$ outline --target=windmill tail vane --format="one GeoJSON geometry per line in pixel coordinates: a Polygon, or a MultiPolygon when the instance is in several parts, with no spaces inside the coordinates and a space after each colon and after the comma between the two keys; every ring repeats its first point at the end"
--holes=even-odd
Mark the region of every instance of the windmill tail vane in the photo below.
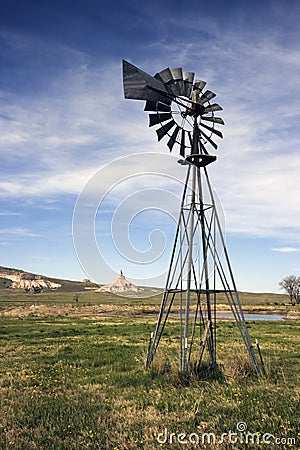
{"type": "Polygon", "coordinates": [[[226,298],[251,361],[256,374],[260,376],[261,372],[251,341],[234,278],[212,187],[208,175],[207,166],[216,160],[216,156],[209,153],[211,148],[217,150],[216,138],[224,138],[217,126],[224,125],[223,118],[214,115],[223,108],[217,103],[210,102],[217,96],[214,92],[206,89],[206,82],[195,77],[195,72],[185,72],[180,68],[167,68],[152,76],[123,59],[123,85],[125,99],[145,100],[144,111],[149,114],[149,127],[155,127],[158,141],[167,138],[166,144],[170,152],[177,150],[181,158],[178,162],[187,167],[186,179],[183,191],[176,232],[166,282],[155,331],[151,335],[146,366],[150,368],[173,311],[178,315],[179,339],[179,369],[187,377],[193,368],[199,372],[206,347],[210,366],[213,369],[217,364],[217,304],[220,298],[226,298]]]}

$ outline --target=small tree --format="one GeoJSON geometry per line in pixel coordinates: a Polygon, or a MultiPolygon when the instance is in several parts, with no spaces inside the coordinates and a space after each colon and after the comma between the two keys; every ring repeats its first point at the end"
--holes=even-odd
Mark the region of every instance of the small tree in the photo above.
{"type": "Polygon", "coordinates": [[[74,293],[73,299],[76,304],[78,304],[79,300],[81,296],[81,294],[77,293],[75,295],[74,293]]]}
{"type": "Polygon", "coordinates": [[[279,284],[282,289],[288,294],[292,305],[295,305],[295,303],[300,303],[300,277],[296,277],[295,275],[292,275],[285,277],[279,284]]]}
{"type": "Polygon", "coordinates": [[[298,283],[297,288],[295,292],[295,297],[294,297],[297,304],[299,304],[300,302],[300,277],[298,277],[298,283]]]}

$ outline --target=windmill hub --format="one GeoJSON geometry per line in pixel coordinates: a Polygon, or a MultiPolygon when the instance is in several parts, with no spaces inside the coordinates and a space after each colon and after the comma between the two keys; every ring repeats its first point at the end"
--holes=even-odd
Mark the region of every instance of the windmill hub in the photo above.
{"type": "Polygon", "coordinates": [[[188,117],[186,116],[191,116],[195,118],[199,117],[200,115],[201,117],[204,112],[205,108],[201,105],[200,104],[191,102],[190,106],[186,108],[186,110],[181,112],[181,116],[184,118],[188,117]]]}

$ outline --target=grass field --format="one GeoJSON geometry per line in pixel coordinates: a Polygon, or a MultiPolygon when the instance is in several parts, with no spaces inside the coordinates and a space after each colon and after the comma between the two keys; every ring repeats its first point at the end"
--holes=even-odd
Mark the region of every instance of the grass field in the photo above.
{"type": "MultiPolygon", "coordinates": [[[[58,305],[62,305],[74,303],[74,297],[77,293],[79,297],[78,305],[91,305],[106,304],[123,305],[154,306],[159,307],[163,295],[159,294],[146,296],[133,295],[130,297],[125,297],[110,293],[101,292],[97,293],[92,290],[82,291],[76,291],[76,287],[75,290],[67,292],[58,290],[54,291],[45,291],[39,294],[35,294],[31,292],[27,293],[21,290],[7,289],[0,289],[0,308],[5,306],[16,305],[47,304],[58,305]]],[[[263,309],[267,311],[272,309],[277,310],[288,310],[292,309],[287,295],[272,293],[260,293],[240,292],[240,298],[245,310],[259,310],[263,309]]],[[[218,295],[218,303],[221,307],[227,305],[227,300],[223,293],[218,295]]]]}
{"type": "MultiPolygon", "coordinates": [[[[155,316],[85,317],[83,307],[81,316],[39,315],[1,317],[1,388],[0,449],[74,450],[85,449],[115,450],[201,448],[241,449],[250,448],[300,448],[300,371],[299,367],[300,345],[299,322],[253,322],[248,325],[253,339],[258,338],[261,344],[268,373],[267,379],[257,379],[246,374],[247,361],[234,324],[229,321],[218,322],[218,328],[220,373],[213,377],[207,371],[200,380],[192,378],[188,386],[178,375],[175,368],[170,373],[159,354],[153,371],[146,371],[144,365],[148,343],[148,337],[155,324],[155,316]],[[240,443],[247,433],[259,433],[260,439],[272,440],[273,444],[240,443]],[[236,432],[238,423],[241,431],[240,441],[231,444],[227,435],[221,444],[221,433],[236,432]],[[241,422],[246,423],[248,432],[242,433],[241,422]],[[280,439],[280,445],[274,445],[275,438],[280,439]],[[213,437],[202,433],[214,433],[215,443],[213,437]]],[[[160,352],[171,360],[177,357],[174,349],[178,326],[175,321],[170,328],[169,334],[161,343],[160,352]]]]}

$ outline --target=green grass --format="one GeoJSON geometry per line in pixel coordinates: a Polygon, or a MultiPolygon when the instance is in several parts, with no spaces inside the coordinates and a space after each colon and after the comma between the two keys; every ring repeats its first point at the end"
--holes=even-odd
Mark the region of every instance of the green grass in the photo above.
{"type": "Polygon", "coordinates": [[[85,305],[111,304],[122,305],[159,305],[161,301],[161,294],[149,297],[142,298],[137,296],[135,297],[126,297],[115,295],[117,294],[103,292],[97,293],[92,290],[84,291],[74,291],[66,292],[58,290],[52,291],[45,291],[39,294],[36,294],[32,292],[27,293],[22,290],[6,289],[0,289],[0,307],[22,305],[26,306],[34,304],[42,304],[61,305],[74,304],[74,297],[77,293],[79,297],[78,305],[85,305]]]}
{"type": "MultiPolygon", "coordinates": [[[[167,372],[159,354],[155,365],[158,370],[146,371],[144,365],[149,335],[155,324],[155,319],[128,317],[89,318],[44,316],[23,318],[1,317],[1,365],[0,398],[1,404],[0,433],[0,449],[68,450],[87,449],[114,450],[201,448],[246,449],[245,444],[215,444],[198,446],[179,444],[176,440],[171,444],[158,444],[157,435],[167,429],[169,433],[196,433],[200,436],[205,432],[214,432],[219,438],[223,432],[236,431],[237,422],[246,422],[250,432],[270,433],[279,438],[296,438],[297,445],[282,445],[278,448],[300,448],[299,405],[300,396],[299,341],[299,322],[252,322],[249,326],[251,337],[259,338],[268,372],[268,378],[264,380],[251,377],[237,376],[233,368],[246,363],[235,325],[226,321],[218,323],[219,361],[223,376],[217,375],[215,379],[207,376],[200,380],[192,379],[189,385],[182,381],[175,370],[167,372]]],[[[160,353],[170,358],[174,354],[175,338],[179,328],[175,322],[170,325],[167,338],[161,341],[160,353]]],[[[258,448],[277,448],[268,446],[258,448]]]]}
{"type": "MultiPolygon", "coordinates": [[[[77,290],[73,285],[73,291],[66,292],[58,290],[52,291],[44,291],[40,294],[36,294],[32,292],[27,293],[22,290],[6,289],[0,289],[0,307],[9,306],[39,304],[65,305],[74,303],[74,295],[79,294],[79,305],[115,304],[116,305],[136,305],[141,306],[146,305],[159,307],[162,296],[161,294],[139,297],[138,295],[130,297],[125,297],[110,293],[101,292],[97,293],[92,290],[82,291],[77,290]]],[[[240,292],[240,298],[244,307],[250,310],[261,309],[269,310],[276,309],[276,310],[293,308],[289,302],[288,296],[283,294],[267,293],[260,293],[240,292]]],[[[218,305],[227,305],[227,301],[225,295],[219,293],[218,298],[218,305]]]]}

